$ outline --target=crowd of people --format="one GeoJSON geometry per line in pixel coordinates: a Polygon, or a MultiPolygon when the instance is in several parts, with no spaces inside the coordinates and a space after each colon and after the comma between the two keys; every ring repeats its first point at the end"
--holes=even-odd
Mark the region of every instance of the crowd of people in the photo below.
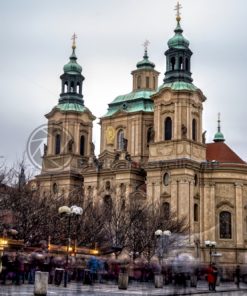
{"type": "MultiPolygon", "coordinates": [[[[188,285],[196,287],[197,278],[203,278],[208,281],[209,291],[215,291],[218,273],[217,268],[215,264],[211,264],[206,268],[202,269],[174,261],[173,264],[165,264],[161,267],[158,261],[149,263],[142,260],[136,260],[135,262],[128,260],[115,260],[107,258],[103,258],[92,256],[83,256],[79,255],[70,257],[67,265],[65,256],[34,252],[29,254],[22,252],[5,252],[1,258],[2,270],[0,276],[2,286],[3,285],[12,283],[18,285],[26,283],[30,284],[34,284],[35,276],[35,271],[44,271],[49,273],[49,284],[60,285],[64,278],[64,272],[67,268],[69,281],[76,281],[90,285],[96,282],[100,283],[113,282],[117,283],[120,272],[124,273],[128,273],[130,281],[153,282],[155,274],[163,274],[164,284],[174,284],[174,287],[179,287],[186,288],[188,285]]],[[[240,274],[239,265],[236,269],[236,283],[239,288],[240,274]]]]}

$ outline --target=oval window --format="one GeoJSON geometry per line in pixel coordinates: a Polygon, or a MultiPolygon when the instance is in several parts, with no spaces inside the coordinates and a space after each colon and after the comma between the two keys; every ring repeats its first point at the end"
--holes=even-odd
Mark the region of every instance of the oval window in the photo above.
{"type": "Polygon", "coordinates": [[[170,185],[169,184],[169,174],[167,173],[165,173],[163,177],[163,184],[166,186],[170,185]]]}

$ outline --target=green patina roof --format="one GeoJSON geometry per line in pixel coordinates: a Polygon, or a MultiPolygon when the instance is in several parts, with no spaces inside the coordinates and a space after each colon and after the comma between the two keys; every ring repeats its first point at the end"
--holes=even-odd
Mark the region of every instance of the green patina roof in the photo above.
{"type": "Polygon", "coordinates": [[[219,132],[217,132],[214,136],[214,142],[224,142],[225,141],[223,133],[219,132]]]}
{"type": "Polygon", "coordinates": [[[119,96],[115,98],[113,102],[109,104],[108,112],[102,117],[105,117],[110,116],[114,114],[119,111],[123,111],[128,113],[141,111],[148,112],[153,112],[153,103],[150,97],[156,92],[154,91],[140,90],[142,91],[135,91],[128,94],[119,96]]]}
{"type": "Polygon", "coordinates": [[[89,110],[86,107],[80,104],[76,103],[61,103],[59,104],[55,107],[61,110],[59,111],[70,111],[83,112],[89,110]]]}
{"type": "Polygon", "coordinates": [[[136,67],[139,69],[141,68],[141,69],[145,68],[147,69],[151,69],[155,68],[155,64],[153,62],[149,61],[149,57],[148,56],[147,51],[146,49],[143,57],[143,60],[137,63],[136,67]]]}
{"type": "Polygon", "coordinates": [[[189,46],[189,41],[182,35],[183,31],[180,25],[180,22],[178,21],[176,29],[174,30],[175,34],[168,42],[168,46],[169,48],[182,49],[187,49],[189,46]]]}
{"type": "Polygon", "coordinates": [[[180,81],[174,81],[176,82],[166,83],[165,83],[159,87],[158,91],[159,91],[164,88],[171,88],[172,90],[176,90],[176,91],[180,90],[184,90],[195,91],[199,89],[194,85],[194,84],[186,82],[180,81]]]}
{"type": "Polygon", "coordinates": [[[78,64],[76,60],[77,60],[77,58],[75,52],[75,48],[72,47],[73,50],[71,55],[70,58],[69,64],[68,62],[63,68],[64,72],[64,73],[71,74],[76,74],[76,75],[81,73],[82,71],[82,67],[78,64]]]}

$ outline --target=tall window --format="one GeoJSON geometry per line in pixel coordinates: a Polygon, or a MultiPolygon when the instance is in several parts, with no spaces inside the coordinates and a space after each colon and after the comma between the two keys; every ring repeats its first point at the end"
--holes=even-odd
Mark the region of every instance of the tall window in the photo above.
{"type": "Polygon", "coordinates": [[[123,150],[123,144],[124,132],[121,128],[121,131],[120,129],[117,135],[117,149],[119,150],[123,150]]]}
{"type": "Polygon", "coordinates": [[[164,202],[162,205],[162,215],[166,221],[167,219],[168,221],[170,214],[170,204],[168,202],[164,202]]]}
{"type": "Polygon", "coordinates": [[[147,88],[151,87],[149,85],[149,77],[146,77],[146,88],[147,88]]]}
{"type": "Polygon", "coordinates": [[[80,138],[80,155],[84,156],[85,152],[85,137],[82,135],[80,138]]]}
{"type": "Polygon", "coordinates": [[[223,239],[231,239],[232,237],[231,214],[230,212],[226,211],[222,211],[219,216],[220,228],[220,238],[223,239]]]}
{"type": "Polygon", "coordinates": [[[61,138],[60,134],[57,134],[55,138],[55,153],[56,155],[60,154],[61,144],[61,138]]]}
{"type": "Polygon", "coordinates": [[[175,61],[176,63],[175,57],[172,57],[170,61],[171,70],[173,70],[171,71],[175,70],[175,61]]]}
{"type": "Polygon", "coordinates": [[[74,83],[73,80],[70,84],[70,92],[74,92],[74,83]]]}
{"type": "Polygon", "coordinates": [[[197,222],[199,221],[199,208],[198,204],[194,204],[194,221],[197,222]]]}
{"type": "Polygon", "coordinates": [[[79,93],[80,93],[80,84],[81,83],[77,82],[77,87],[76,92],[79,93]]]}
{"type": "Polygon", "coordinates": [[[196,119],[193,119],[192,122],[192,137],[193,141],[196,141],[197,139],[197,124],[196,119]]]}
{"type": "Polygon", "coordinates": [[[137,88],[140,89],[141,87],[141,76],[138,76],[137,79],[137,88]]]}
{"type": "Polygon", "coordinates": [[[171,140],[172,138],[172,121],[170,117],[167,117],[165,120],[165,132],[164,139],[167,140],[171,140]]]}
{"type": "Polygon", "coordinates": [[[185,60],[185,67],[186,71],[189,71],[189,60],[187,57],[185,60]]]}
{"type": "Polygon", "coordinates": [[[179,70],[182,70],[183,68],[183,57],[180,57],[179,60],[179,70]]]}

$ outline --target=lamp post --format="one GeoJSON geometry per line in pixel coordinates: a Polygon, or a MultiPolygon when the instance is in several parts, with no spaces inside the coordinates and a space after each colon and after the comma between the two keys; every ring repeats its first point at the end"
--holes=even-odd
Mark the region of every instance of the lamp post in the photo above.
{"type": "Polygon", "coordinates": [[[67,287],[68,275],[68,268],[69,254],[71,242],[71,237],[70,239],[71,231],[71,220],[72,216],[78,216],[82,215],[83,211],[83,209],[82,208],[75,205],[74,205],[70,207],[66,206],[63,206],[58,209],[58,213],[61,215],[68,217],[68,221],[67,236],[68,234],[67,242],[66,261],[65,266],[64,283],[64,287],[67,287]]]}
{"type": "Polygon", "coordinates": [[[162,264],[162,260],[164,256],[164,254],[166,254],[168,253],[168,249],[169,239],[171,235],[171,231],[167,230],[163,231],[159,229],[155,231],[155,234],[157,242],[157,257],[158,255],[160,265],[162,264]]]}
{"type": "Polygon", "coordinates": [[[216,242],[214,241],[206,240],[205,243],[206,248],[209,248],[210,264],[212,264],[212,250],[215,249],[216,245],[216,242]]]}

